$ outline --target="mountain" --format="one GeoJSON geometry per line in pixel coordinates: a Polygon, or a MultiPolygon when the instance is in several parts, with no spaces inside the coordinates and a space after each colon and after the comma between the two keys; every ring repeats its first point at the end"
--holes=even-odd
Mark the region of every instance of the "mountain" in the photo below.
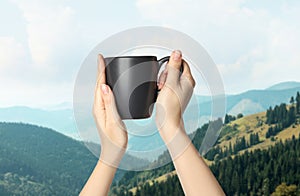
{"type": "MultiPolygon", "coordinates": [[[[84,142],[73,139],[51,129],[29,124],[5,122],[0,122],[0,195],[78,195],[93,169],[98,159],[88,150],[87,145],[99,153],[101,148],[99,144],[88,142],[84,142]]],[[[127,164],[139,163],[137,165],[145,165],[150,164],[146,161],[127,154],[123,157],[121,164],[125,168],[130,168],[127,164]]],[[[123,175],[126,172],[118,168],[114,178],[114,182],[118,181],[123,175]]]]}
{"type": "MultiPolygon", "coordinates": [[[[298,87],[279,90],[268,90],[270,89],[262,90],[251,90],[240,94],[234,95],[228,95],[226,98],[226,112],[229,113],[234,112],[234,114],[241,113],[245,115],[254,114],[251,112],[261,112],[267,109],[271,106],[273,107],[277,104],[282,102],[289,103],[291,96],[294,96],[298,90],[300,93],[300,86],[298,87]],[[252,103],[248,105],[243,103],[252,103]],[[253,110],[252,106],[255,106],[254,110],[253,110]]],[[[201,103],[199,105],[202,115],[209,115],[211,112],[212,101],[201,103]]]]}
{"type": "MultiPolygon", "coordinates": [[[[22,106],[16,106],[14,107],[0,108],[0,121],[7,122],[20,122],[33,124],[51,128],[63,134],[71,137],[75,139],[79,139],[75,122],[73,115],[73,109],[48,109],[50,110],[33,108],[22,106]]],[[[62,105],[58,106],[61,108],[62,105]]]]}
{"type": "MultiPolygon", "coordinates": [[[[51,128],[70,137],[80,140],[73,114],[72,104],[67,102],[58,105],[39,108],[34,108],[23,106],[19,106],[0,108],[0,121],[11,122],[21,122],[34,124],[51,128]]],[[[291,96],[300,90],[300,82],[284,82],[263,90],[252,90],[234,95],[226,95],[226,112],[235,115],[242,112],[245,115],[261,112],[272,106],[276,105],[277,103],[284,102],[288,103],[291,96]]],[[[186,114],[186,118],[194,122],[199,122],[200,126],[209,120],[211,115],[212,102],[210,96],[195,95],[197,103],[194,100],[194,105],[191,105],[191,110],[186,114]],[[198,118],[198,117],[200,118],[200,123],[198,118]]],[[[132,146],[136,146],[134,142],[132,146]]]]}
{"type": "MultiPolygon", "coordinates": [[[[73,114],[73,110],[67,108],[71,105],[68,103],[64,103],[57,106],[52,106],[47,109],[39,109],[20,106],[4,108],[0,108],[0,121],[11,122],[21,122],[34,124],[51,128],[63,134],[79,140],[81,140],[77,130],[73,114]]],[[[235,95],[227,95],[226,100],[226,113],[234,115],[241,113],[245,115],[249,115],[267,110],[270,106],[274,106],[278,103],[284,102],[288,104],[290,97],[295,95],[298,90],[300,93],[300,87],[292,88],[297,83],[293,82],[288,82],[275,85],[281,87],[280,90],[272,90],[268,89],[262,90],[253,90],[235,95]]],[[[128,148],[134,153],[131,155],[148,160],[136,161],[138,168],[144,168],[146,162],[155,160],[161,154],[165,151],[165,147],[162,142],[159,134],[142,133],[149,136],[145,137],[139,137],[141,129],[146,127],[133,123],[134,125],[132,129],[134,132],[129,138],[128,148]]],[[[211,120],[211,112],[212,104],[211,97],[195,95],[195,99],[188,106],[187,110],[184,114],[184,121],[190,126],[186,128],[188,133],[192,133],[199,127],[209,120],[211,120]]],[[[86,122],[86,126],[94,127],[94,121],[92,120],[86,122]]],[[[151,131],[155,131],[155,123],[154,126],[151,131]]],[[[123,164],[127,164],[125,160],[123,164]]]]}
{"type": "Polygon", "coordinates": [[[260,112],[265,110],[261,104],[253,101],[249,99],[242,99],[242,100],[232,107],[228,113],[234,115],[238,115],[239,113],[246,114],[252,114],[260,112]]]}
{"type": "Polygon", "coordinates": [[[288,81],[290,82],[284,82],[277,84],[274,85],[266,89],[267,90],[282,90],[291,89],[295,88],[300,87],[300,82],[288,81]]]}
{"type": "MultiPolygon", "coordinates": [[[[296,160],[300,159],[299,149],[300,151],[300,138],[291,138],[284,143],[280,142],[276,143],[275,145],[263,150],[258,149],[253,151],[237,155],[234,158],[230,157],[224,160],[213,163],[210,168],[221,185],[226,195],[243,195],[247,196],[254,195],[299,195],[300,172],[298,168],[300,167],[300,162],[296,160]]],[[[144,183],[140,183],[137,188],[129,190],[133,193],[125,193],[115,191],[112,195],[133,195],[137,196],[148,195],[154,196],[165,195],[173,195],[184,196],[178,177],[172,173],[168,173],[157,179],[144,183]]]]}
{"type": "Polygon", "coordinates": [[[78,195],[85,182],[88,178],[97,161],[97,159],[82,143],[63,135],[50,129],[28,124],[16,123],[0,123],[0,193],[9,193],[8,195],[78,195]]]}
{"type": "Polygon", "coordinates": [[[51,105],[47,105],[43,107],[41,107],[41,109],[50,110],[59,110],[68,109],[72,109],[73,107],[73,106],[72,102],[62,102],[62,103],[51,105]]]}
{"type": "MultiPolygon", "coordinates": [[[[221,132],[214,147],[210,149],[204,157],[224,189],[228,195],[253,195],[256,193],[262,195],[269,195],[274,192],[276,187],[283,183],[291,184],[295,184],[297,191],[297,184],[299,190],[300,176],[299,166],[300,150],[300,112],[295,110],[298,104],[290,105],[280,104],[277,108],[266,112],[262,112],[237,118],[223,125],[221,132]]],[[[124,195],[126,189],[125,195],[130,195],[129,191],[136,195],[163,195],[167,193],[170,195],[183,195],[182,188],[174,171],[174,167],[171,163],[152,171],[125,173],[123,177],[119,182],[119,186],[112,188],[111,195],[124,195]]],[[[208,125],[206,124],[197,130],[193,139],[193,143],[197,149],[201,149],[203,139],[207,132],[208,125]]]]}
{"type": "MultiPolygon", "coordinates": [[[[251,90],[240,94],[234,95],[228,95],[226,98],[226,113],[228,113],[235,116],[240,113],[244,115],[249,115],[265,111],[271,106],[273,107],[277,104],[282,102],[289,103],[291,96],[295,96],[297,91],[300,91],[300,87],[292,88],[288,88],[286,84],[286,89],[278,90],[251,90]]],[[[197,128],[200,127],[211,119],[211,112],[213,104],[210,97],[204,96],[195,95],[197,102],[193,99],[187,107],[184,113],[184,122],[190,126],[185,128],[188,133],[195,132],[197,128]]],[[[152,134],[148,134],[147,137],[138,135],[138,133],[129,138],[129,143],[128,148],[135,152],[145,152],[138,154],[139,157],[147,159],[151,161],[155,160],[158,156],[162,154],[166,149],[158,133],[152,134]]],[[[131,129],[139,131],[136,125],[131,129]]],[[[212,143],[206,148],[210,148],[214,143],[212,143]]],[[[155,126],[150,130],[155,130],[155,126]]],[[[279,83],[278,86],[282,86],[279,83]]],[[[221,118],[224,116],[220,116],[221,118]]]]}

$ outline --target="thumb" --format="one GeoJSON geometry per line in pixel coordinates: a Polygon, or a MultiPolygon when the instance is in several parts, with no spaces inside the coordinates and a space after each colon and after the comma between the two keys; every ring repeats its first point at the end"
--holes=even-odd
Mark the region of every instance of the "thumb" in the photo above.
{"type": "Polygon", "coordinates": [[[121,119],[118,113],[118,112],[115,101],[114,96],[109,86],[105,84],[102,84],[101,86],[102,96],[103,94],[104,105],[106,116],[106,123],[108,123],[119,122],[121,119]]]}
{"type": "Polygon", "coordinates": [[[182,54],[180,50],[177,50],[173,51],[170,58],[167,66],[167,70],[168,74],[167,76],[166,83],[173,84],[177,83],[179,80],[180,73],[180,69],[182,62],[182,54]]]}

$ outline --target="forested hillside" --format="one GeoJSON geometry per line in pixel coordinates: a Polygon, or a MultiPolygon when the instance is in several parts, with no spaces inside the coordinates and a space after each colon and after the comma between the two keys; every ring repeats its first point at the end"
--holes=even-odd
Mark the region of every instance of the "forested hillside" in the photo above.
{"type": "MultiPolygon", "coordinates": [[[[300,188],[300,139],[293,138],[284,143],[280,142],[274,146],[267,150],[256,150],[253,152],[246,152],[242,155],[237,156],[234,158],[229,157],[225,160],[214,163],[210,167],[222,186],[227,195],[269,195],[274,192],[277,187],[285,183],[289,185],[293,185],[300,188]]],[[[160,183],[154,183],[151,187],[148,182],[140,186],[139,186],[135,194],[137,195],[155,195],[159,196],[168,195],[184,195],[183,193],[177,176],[175,175],[160,183]]],[[[296,188],[290,195],[299,195],[300,193],[296,188]]],[[[134,195],[130,192],[125,194],[120,193],[119,195],[134,195]]],[[[276,192],[282,191],[281,189],[276,192]]],[[[284,189],[286,192],[287,188],[284,189]]]]}
{"type": "Polygon", "coordinates": [[[81,189],[95,165],[97,160],[83,144],[79,142],[54,131],[50,129],[26,124],[14,123],[0,123],[0,195],[31,195],[78,195],[81,189]]]}
{"type": "MultiPolygon", "coordinates": [[[[271,195],[300,195],[299,191],[300,185],[300,95],[298,91],[297,96],[291,98],[290,105],[284,104],[276,105],[274,108],[270,107],[267,112],[246,116],[240,114],[236,116],[226,115],[225,122],[217,143],[205,156],[206,159],[212,161],[210,167],[224,189],[227,195],[271,195]]],[[[174,168],[172,164],[169,164],[164,167],[152,171],[131,173],[126,173],[118,186],[112,188],[111,195],[183,195],[182,190],[177,175],[170,175],[164,180],[157,180],[156,175],[169,173],[174,168]],[[132,189],[133,184],[136,188],[132,189]]],[[[207,128],[207,124],[197,130],[193,143],[199,149],[204,135],[207,128]]]]}
{"type": "MultiPolygon", "coordinates": [[[[288,195],[297,195],[300,184],[300,134],[300,93],[290,99],[290,104],[281,104],[269,108],[266,112],[245,116],[241,114],[234,116],[227,114],[221,133],[215,145],[205,156],[207,162],[228,195],[267,195],[273,193],[279,195],[284,192],[288,195]]],[[[97,160],[82,143],[65,136],[50,129],[32,125],[19,123],[0,123],[0,195],[78,195],[82,187],[89,176],[97,160]]],[[[184,195],[171,162],[165,166],[154,170],[141,172],[126,172],[122,178],[114,183],[111,189],[110,195],[184,195]]],[[[206,124],[196,130],[194,134],[189,136],[193,139],[193,144],[199,149],[207,130],[208,124],[206,124]]],[[[154,164],[159,164],[167,156],[160,156],[154,164]]],[[[116,179],[120,178],[118,171],[116,179]]]]}

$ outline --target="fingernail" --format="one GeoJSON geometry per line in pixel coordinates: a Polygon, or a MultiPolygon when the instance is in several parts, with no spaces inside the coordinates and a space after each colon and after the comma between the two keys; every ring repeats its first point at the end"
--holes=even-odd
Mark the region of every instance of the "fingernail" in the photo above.
{"type": "Polygon", "coordinates": [[[101,85],[101,89],[103,93],[104,94],[108,94],[109,92],[108,87],[104,84],[101,85]]]}
{"type": "Polygon", "coordinates": [[[182,59],[181,58],[182,54],[180,50],[175,50],[173,53],[173,59],[174,61],[178,61],[182,59]]]}

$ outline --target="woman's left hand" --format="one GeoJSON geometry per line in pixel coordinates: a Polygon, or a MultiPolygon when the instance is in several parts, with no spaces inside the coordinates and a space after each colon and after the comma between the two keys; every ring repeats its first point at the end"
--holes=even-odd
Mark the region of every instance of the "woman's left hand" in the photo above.
{"type": "Polygon", "coordinates": [[[128,141],[128,138],[125,126],[119,115],[117,110],[113,93],[109,86],[106,84],[105,67],[105,62],[103,57],[100,53],[98,56],[98,74],[94,100],[93,113],[94,117],[100,137],[101,141],[101,149],[100,160],[110,165],[117,167],[126,149],[128,141]]]}

